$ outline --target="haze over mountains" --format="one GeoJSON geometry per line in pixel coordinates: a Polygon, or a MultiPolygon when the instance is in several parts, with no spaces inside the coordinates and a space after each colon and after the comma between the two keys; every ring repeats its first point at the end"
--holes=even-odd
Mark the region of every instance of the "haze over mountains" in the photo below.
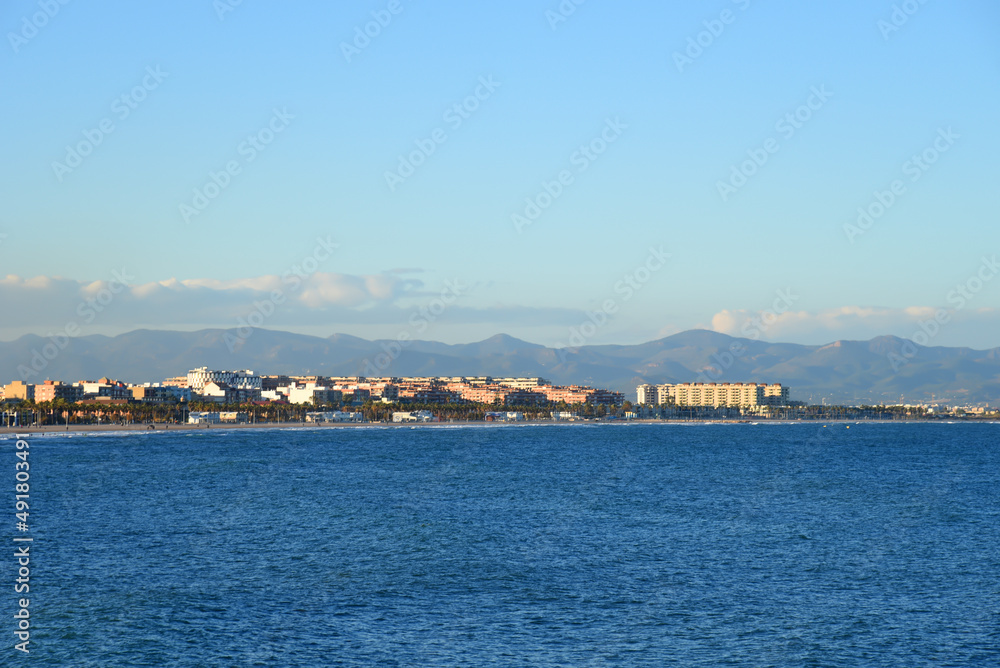
{"type": "Polygon", "coordinates": [[[414,340],[400,350],[396,341],[372,341],[341,334],[323,338],[270,330],[257,330],[238,346],[232,346],[234,330],[211,329],[194,332],[138,330],[114,337],[96,335],[73,338],[53,358],[51,340],[31,335],[0,344],[0,383],[21,379],[37,383],[49,378],[70,381],[108,376],[130,382],[158,382],[200,366],[228,369],[250,368],[261,374],[440,376],[465,375],[542,376],[558,384],[584,384],[621,391],[634,400],[637,384],[714,380],[736,382],[780,382],[792,387],[792,399],[816,403],[862,403],[937,402],[956,404],[1000,403],[1000,348],[982,351],[966,348],[920,347],[905,339],[885,335],[866,341],[842,341],[820,346],[755,341],[704,330],[693,330],[638,345],[597,345],[558,350],[501,335],[467,345],[414,340]]]}

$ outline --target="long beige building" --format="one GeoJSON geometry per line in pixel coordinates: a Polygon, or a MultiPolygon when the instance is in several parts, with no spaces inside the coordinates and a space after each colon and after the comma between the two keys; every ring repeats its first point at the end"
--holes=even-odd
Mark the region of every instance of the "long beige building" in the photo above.
{"type": "Polygon", "coordinates": [[[637,387],[637,398],[639,404],[671,404],[679,406],[728,406],[751,407],[766,405],[787,405],[789,400],[789,388],[778,383],[771,384],[755,383],[681,383],[683,384],[641,385],[637,387]]]}

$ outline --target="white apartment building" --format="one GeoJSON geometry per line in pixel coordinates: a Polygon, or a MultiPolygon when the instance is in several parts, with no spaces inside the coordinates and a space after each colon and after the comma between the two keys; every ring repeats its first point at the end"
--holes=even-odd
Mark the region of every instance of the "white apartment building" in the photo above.
{"type": "Polygon", "coordinates": [[[227,385],[232,388],[239,390],[255,390],[260,391],[262,387],[262,378],[251,370],[232,371],[210,370],[206,367],[190,370],[187,375],[187,387],[196,393],[200,394],[206,385],[213,382],[227,385]]]}
{"type": "Polygon", "coordinates": [[[637,403],[642,404],[648,404],[657,405],[661,403],[658,398],[658,389],[656,385],[646,384],[637,386],[637,403]]]}
{"type": "Polygon", "coordinates": [[[787,405],[789,400],[789,388],[778,383],[768,385],[761,383],[681,383],[683,384],[643,385],[637,386],[637,397],[640,404],[653,404],[657,405],[669,403],[679,406],[726,406],[753,407],[767,405],[787,405]]]}
{"type": "Polygon", "coordinates": [[[537,387],[551,385],[549,381],[543,378],[537,377],[507,377],[505,378],[494,378],[493,382],[497,384],[522,390],[531,390],[537,387]]]}
{"type": "Polygon", "coordinates": [[[310,382],[304,386],[294,385],[287,386],[287,395],[289,403],[294,404],[318,404],[342,401],[343,395],[342,391],[316,385],[310,382]]]}
{"type": "Polygon", "coordinates": [[[764,386],[764,390],[765,404],[776,405],[787,405],[789,401],[789,387],[776,383],[764,386]]]}

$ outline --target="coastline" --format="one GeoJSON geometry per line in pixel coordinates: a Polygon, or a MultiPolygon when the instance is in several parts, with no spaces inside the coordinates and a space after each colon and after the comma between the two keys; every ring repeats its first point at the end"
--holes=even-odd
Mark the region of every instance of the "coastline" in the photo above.
{"type": "MultiPolygon", "coordinates": [[[[201,431],[300,429],[320,430],[334,428],[357,428],[386,427],[393,428],[451,426],[467,426],[484,425],[493,426],[512,425],[516,423],[491,423],[480,421],[456,421],[452,422],[416,422],[400,423],[370,422],[359,423],[355,422],[324,423],[302,422],[212,424],[130,424],[126,425],[108,424],[99,425],[89,424],[49,425],[38,427],[0,427],[0,436],[20,434],[34,435],[55,434],[131,432],[146,434],[201,431]]],[[[523,421],[515,424],[528,425],[559,424],[551,421],[523,421]]]]}
{"type": "MultiPolygon", "coordinates": [[[[283,423],[241,423],[208,425],[204,424],[158,424],[152,425],[144,423],[123,425],[111,424],[96,425],[91,424],[50,425],[24,428],[0,427],[0,435],[13,434],[55,434],[78,433],[130,432],[143,433],[166,433],[186,431],[254,430],[265,429],[323,429],[335,427],[398,426],[415,426],[415,423],[327,423],[281,422],[283,423]]],[[[456,423],[421,423],[425,424],[458,424],[456,423]]],[[[477,422],[467,422],[463,424],[481,424],[477,422]]]]}
{"type": "Polygon", "coordinates": [[[626,421],[563,421],[541,420],[514,422],[459,421],[441,422],[414,422],[394,423],[376,422],[306,423],[300,422],[224,424],[207,425],[201,424],[157,424],[151,429],[149,424],[110,425],[76,424],[20,428],[0,427],[0,437],[20,435],[54,435],[122,433],[152,434],[182,432],[294,429],[321,430],[343,428],[405,428],[479,427],[576,426],[685,425],[732,425],[755,426],[767,425],[886,424],[918,423],[937,424],[1000,424],[1000,420],[990,419],[946,420],[863,420],[841,419],[819,420],[689,420],[638,419],[626,421]]]}

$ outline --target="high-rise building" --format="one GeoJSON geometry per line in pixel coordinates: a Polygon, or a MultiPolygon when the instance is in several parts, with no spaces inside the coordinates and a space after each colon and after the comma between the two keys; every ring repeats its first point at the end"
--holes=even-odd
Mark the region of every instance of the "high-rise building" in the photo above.
{"type": "Polygon", "coordinates": [[[680,383],[682,384],[643,385],[637,386],[637,396],[641,404],[665,404],[669,403],[679,406],[718,406],[753,407],[767,405],[779,406],[789,404],[789,388],[778,383],[768,385],[761,383],[680,383]]]}

